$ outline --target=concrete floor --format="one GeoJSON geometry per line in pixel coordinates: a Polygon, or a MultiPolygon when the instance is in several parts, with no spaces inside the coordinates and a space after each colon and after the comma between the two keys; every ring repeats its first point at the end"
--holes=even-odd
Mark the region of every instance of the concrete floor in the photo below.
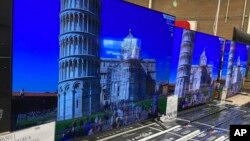
{"type": "Polygon", "coordinates": [[[213,140],[224,141],[228,140],[229,134],[229,129],[230,125],[235,124],[250,124],[250,107],[241,106],[246,104],[250,102],[250,94],[239,94],[229,98],[224,102],[212,102],[212,103],[200,106],[178,113],[178,118],[174,121],[161,123],[167,128],[165,129],[162,128],[155,123],[151,122],[143,124],[136,124],[126,127],[122,127],[125,129],[120,132],[117,129],[112,131],[112,130],[105,133],[88,137],[91,141],[91,138],[106,140],[110,140],[110,139],[122,141],[133,140],[140,140],[145,141],[149,140],[156,141],[165,141],[166,139],[173,140],[180,140],[184,141],[188,140],[192,141],[213,140]],[[106,134],[106,139],[103,136],[106,134]],[[226,102],[230,100],[232,102],[226,102]]]}

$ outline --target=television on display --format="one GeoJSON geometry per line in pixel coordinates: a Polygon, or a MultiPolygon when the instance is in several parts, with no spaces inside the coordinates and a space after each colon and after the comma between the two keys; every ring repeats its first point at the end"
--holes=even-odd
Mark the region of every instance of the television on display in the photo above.
{"type": "Polygon", "coordinates": [[[224,40],[222,38],[202,33],[176,27],[174,34],[174,43],[172,51],[172,62],[170,76],[170,82],[169,82],[171,86],[170,93],[175,94],[178,98],[178,110],[184,109],[206,103],[212,100],[215,92],[214,85],[218,78],[220,70],[220,63],[223,44],[224,40]]]}
{"type": "Polygon", "coordinates": [[[0,100],[0,133],[10,131],[10,126],[11,120],[10,122],[11,116],[11,97],[10,93],[11,87],[11,75],[10,70],[11,70],[10,66],[11,62],[9,57],[7,58],[1,56],[0,58],[1,63],[0,64],[0,76],[1,80],[0,84],[0,93],[1,91],[0,100]]]}
{"type": "Polygon", "coordinates": [[[224,56],[223,60],[222,75],[222,82],[223,82],[220,88],[221,89],[226,90],[227,97],[229,97],[241,92],[246,75],[248,59],[249,45],[244,44],[228,40],[225,43],[224,56]]]}
{"type": "Polygon", "coordinates": [[[234,26],[233,33],[233,39],[232,40],[236,42],[240,42],[242,43],[249,44],[250,46],[250,34],[246,33],[247,32],[242,31],[239,29],[235,27],[234,26]]]}
{"type": "Polygon", "coordinates": [[[170,69],[171,52],[173,40],[174,18],[175,17],[118,0],[74,0],[70,1],[64,0],[47,1],[34,2],[30,0],[24,1],[15,1],[14,6],[13,73],[12,102],[13,116],[13,130],[16,130],[40,124],[52,120],[57,120],[56,131],[56,140],[65,140],[81,136],[91,135],[99,132],[121,127],[153,117],[161,113],[165,113],[167,91],[170,69]]]}
{"type": "Polygon", "coordinates": [[[11,52],[11,23],[11,18],[12,16],[11,11],[12,9],[11,5],[12,1],[10,0],[4,0],[0,1],[0,134],[4,132],[6,132],[10,131],[10,117],[11,111],[10,112],[11,103],[11,91],[10,93],[11,87],[11,52]]]}

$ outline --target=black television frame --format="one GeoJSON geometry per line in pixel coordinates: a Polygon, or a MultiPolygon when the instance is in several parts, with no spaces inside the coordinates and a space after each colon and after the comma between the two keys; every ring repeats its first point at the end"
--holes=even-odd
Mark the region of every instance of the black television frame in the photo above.
{"type": "Polygon", "coordinates": [[[12,0],[1,0],[0,3],[0,87],[0,134],[3,132],[7,132],[11,130],[11,79],[11,60],[12,52],[11,54],[12,42],[12,0]]]}

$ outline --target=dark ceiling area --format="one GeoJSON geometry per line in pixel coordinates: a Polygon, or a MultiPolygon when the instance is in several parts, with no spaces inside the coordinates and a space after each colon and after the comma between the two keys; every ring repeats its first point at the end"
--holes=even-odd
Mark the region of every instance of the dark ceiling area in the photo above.
{"type": "Polygon", "coordinates": [[[12,14],[12,0],[0,0],[0,57],[8,57],[10,56],[11,42],[11,32],[12,14]]]}

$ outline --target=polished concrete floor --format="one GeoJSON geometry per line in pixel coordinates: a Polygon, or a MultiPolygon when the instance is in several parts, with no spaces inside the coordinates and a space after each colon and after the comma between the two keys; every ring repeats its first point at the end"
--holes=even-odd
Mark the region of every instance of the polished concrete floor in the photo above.
{"type": "Polygon", "coordinates": [[[211,104],[198,107],[191,109],[187,112],[181,113],[178,114],[178,118],[186,120],[190,122],[189,124],[195,126],[200,130],[200,134],[192,138],[192,140],[227,140],[229,135],[229,133],[230,125],[239,124],[250,124],[250,108],[248,107],[233,105],[236,103],[243,105],[242,103],[246,104],[247,102],[243,100],[245,96],[243,94],[240,99],[238,95],[234,100],[232,96],[230,99],[235,101],[225,104],[218,104],[220,103],[215,104],[211,104]],[[203,125],[201,126],[198,125],[203,125]]]}
{"type": "Polygon", "coordinates": [[[250,124],[250,107],[242,106],[250,101],[249,95],[237,95],[226,100],[229,102],[215,102],[208,104],[189,109],[178,113],[177,119],[171,121],[159,123],[159,122],[150,121],[138,123],[125,127],[118,129],[113,130],[92,136],[86,137],[85,140],[106,140],[117,141],[115,140],[124,141],[132,141],[139,140],[144,141],[148,140],[153,141],[173,141],[175,140],[180,141],[184,141],[188,140],[193,141],[224,141],[228,140],[229,134],[230,125],[235,124],[250,124]]]}

